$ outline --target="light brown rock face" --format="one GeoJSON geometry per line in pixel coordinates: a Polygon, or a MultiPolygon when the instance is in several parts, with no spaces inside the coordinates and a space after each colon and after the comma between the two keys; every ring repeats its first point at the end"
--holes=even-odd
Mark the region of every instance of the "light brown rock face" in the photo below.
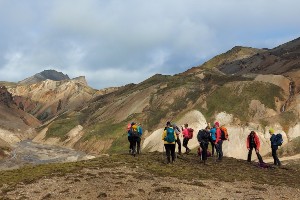
{"type": "Polygon", "coordinates": [[[80,107],[84,106],[93,96],[96,91],[88,86],[87,85],[84,77],[81,77],[70,80],[59,81],[47,80],[29,85],[19,85],[15,87],[10,88],[9,90],[12,94],[17,105],[23,110],[34,115],[39,119],[43,121],[50,119],[60,113],[80,107]]]}

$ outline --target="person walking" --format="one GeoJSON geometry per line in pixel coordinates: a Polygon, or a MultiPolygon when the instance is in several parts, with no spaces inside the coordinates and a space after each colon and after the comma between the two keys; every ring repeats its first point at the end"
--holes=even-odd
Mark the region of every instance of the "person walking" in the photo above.
{"type": "Polygon", "coordinates": [[[220,127],[219,122],[215,122],[214,127],[215,125],[216,131],[216,138],[215,145],[218,156],[217,161],[222,161],[223,157],[223,153],[222,148],[223,140],[221,138],[221,131],[219,127],[219,125],[220,127]]]}
{"type": "Polygon", "coordinates": [[[216,134],[216,128],[214,124],[213,128],[210,129],[210,141],[212,149],[212,156],[214,156],[215,148],[216,134]]]}
{"type": "Polygon", "coordinates": [[[185,153],[187,154],[191,151],[188,147],[188,143],[190,138],[189,135],[188,124],[186,124],[188,123],[184,124],[184,128],[182,127],[181,126],[182,130],[182,133],[184,138],[183,139],[183,145],[186,149],[186,152],[185,153]]]}
{"type": "Polygon", "coordinates": [[[176,134],[177,140],[176,139],[176,143],[178,146],[178,155],[179,155],[183,154],[181,152],[181,142],[179,136],[181,132],[179,127],[174,123],[173,122],[172,126],[176,134]]]}
{"type": "Polygon", "coordinates": [[[131,125],[130,132],[131,140],[131,144],[132,150],[131,154],[135,157],[137,153],[137,143],[139,139],[138,127],[135,122],[132,122],[131,125]]]}
{"type": "Polygon", "coordinates": [[[278,145],[276,135],[274,134],[274,130],[275,129],[271,128],[270,127],[269,132],[271,136],[270,140],[271,142],[272,156],[274,160],[274,165],[282,166],[281,165],[281,163],[277,155],[278,145]]]}
{"type": "Polygon", "coordinates": [[[168,165],[169,163],[173,163],[175,160],[175,142],[177,138],[176,139],[176,134],[170,122],[169,121],[166,123],[166,127],[165,130],[164,130],[162,135],[162,139],[164,142],[164,146],[166,150],[167,161],[168,165]],[[172,161],[171,159],[172,157],[172,161]]]}
{"type": "Polygon", "coordinates": [[[204,166],[206,164],[207,156],[208,145],[210,140],[210,132],[209,127],[208,125],[205,129],[199,130],[198,135],[197,133],[197,138],[199,143],[202,150],[201,158],[203,162],[204,166]]]}
{"type": "Polygon", "coordinates": [[[133,145],[131,134],[131,129],[132,123],[129,123],[127,126],[127,133],[129,145],[129,154],[131,154],[133,150],[132,143],[133,145]]]}
{"type": "Polygon", "coordinates": [[[259,152],[260,146],[260,141],[258,135],[253,131],[251,131],[247,138],[246,143],[248,151],[248,156],[247,161],[250,162],[251,162],[251,158],[253,149],[255,149],[256,154],[259,161],[259,163],[263,163],[263,160],[259,152]]]}
{"type": "Polygon", "coordinates": [[[141,140],[143,132],[141,125],[141,123],[139,123],[137,127],[137,129],[139,137],[137,139],[137,154],[140,154],[141,152],[140,146],[141,142],[141,140]]]}

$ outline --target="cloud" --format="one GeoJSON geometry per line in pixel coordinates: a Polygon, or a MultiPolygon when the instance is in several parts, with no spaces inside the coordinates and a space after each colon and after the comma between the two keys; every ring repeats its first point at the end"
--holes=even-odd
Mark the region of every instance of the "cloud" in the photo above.
{"type": "Polygon", "coordinates": [[[297,0],[286,1],[282,0],[229,0],[225,1],[217,0],[212,1],[200,0],[160,0],[146,1],[130,0],[126,1],[118,0],[107,1],[103,0],[63,0],[41,1],[29,0],[25,2],[0,0],[0,23],[1,27],[0,60],[0,80],[13,81],[17,82],[45,69],[55,69],[67,74],[71,77],[85,75],[90,86],[98,88],[121,85],[132,82],[139,82],[156,73],[173,74],[181,72],[237,45],[272,48],[299,36],[300,30],[300,15],[298,11],[300,4],[297,0]],[[136,77],[133,81],[131,77],[133,73],[136,77]]]}

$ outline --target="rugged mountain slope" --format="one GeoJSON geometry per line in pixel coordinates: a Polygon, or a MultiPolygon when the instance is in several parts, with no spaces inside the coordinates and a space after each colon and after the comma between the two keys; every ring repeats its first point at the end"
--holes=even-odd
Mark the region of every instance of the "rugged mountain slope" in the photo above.
{"type": "Polygon", "coordinates": [[[69,80],[56,81],[47,79],[43,81],[32,84],[21,85],[19,84],[14,87],[10,87],[9,90],[12,94],[15,101],[19,108],[35,116],[40,120],[44,121],[50,119],[54,117],[59,113],[63,113],[67,110],[72,110],[82,106],[88,101],[92,98],[96,91],[87,85],[86,81],[84,77],[80,77],[69,80]]]}
{"type": "Polygon", "coordinates": [[[54,70],[45,70],[43,71],[25,79],[19,82],[19,84],[32,84],[47,80],[47,79],[55,81],[69,80],[70,78],[69,79],[68,75],[64,75],[62,72],[58,72],[54,70]]]}
{"type": "Polygon", "coordinates": [[[221,65],[223,65],[231,63],[237,60],[240,60],[248,58],[258,53],[262,53],[266,51],[267,50],[253,48],[247,47],[238,46],[234,47],[230,50],[226,52],[216,56],[211,59],[200,66],[194,67],[186,71],[184,74],[195,73],[200,71],[204,69],[212,69],[221,65]]]}
{"type": "Polygon", "coordinates": [[[11,149],[11,146],[23,139],[32,138],[35,134],[35,128],[41,124],[36,118],[25,112],[19,109],[15,103],[11,94],[7,90],[5,86],[1,86],[0,89],[0,154],[3,154],[4,150],[8,150],[11,149]]]}
{"type": "Polygon", "coordinates": [[[227,74],[237,74],[241,75],[246,73],[267,74],[281,74],[295,70],[300,70],[300,37],[294,40],[267,51],[259,52],[253,56],[246,58],[237,60],[229,63],[225,63],[218,66],[218,69],[227,74]]]}

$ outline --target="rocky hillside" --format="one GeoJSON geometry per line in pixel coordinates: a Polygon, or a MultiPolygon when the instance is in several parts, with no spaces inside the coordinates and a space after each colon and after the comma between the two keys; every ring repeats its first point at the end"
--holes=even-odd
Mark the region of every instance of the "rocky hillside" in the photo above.
{"type": "Polygon", "coordinates": [[[9,88],[9,92],[12,93],[15,102],[21,110],[23,110],[33,115],[41,121],[45,121],[51,119],[59,114],[64,112],[68,110],[73,110],[84,106],[93,96],[97,90],[93,89],[87,85],[86,81],[84,77],[79,77],[74,79],[58,81],[50,80],[49,79],[32,84],[28,84],[24,85],[23,84],[12,87],[9,88]]]}
{"type": "Polygon", "coordinates": [[[25,79],[19,82],[19,84],[32,84],[47,80],[47,79],[55,81],[69,80],[70,79],[68,75],[66,73],[66,75],[61,72],[57,72],[56,70],[45,70],[43,71],[25,79]]]}
{"type": "MultiPolygon", "coordinates": [[[[162,151],[161,133],[166,121],[170,120],[180,125],[187,122],[196,132],[215,120],[228,127],[232,139],[224,145],[225,155],[243,159],[248,151],[244,146],[247,134],[252,130],[257,131],[262,142],[262,154],[270,153],[268,127],[274,127],[277,132],[281,132],[284,136],[285,144],[300,136],[299,124],[300,114],[300,83],[300,72],[298,67],[289,68],[290,63],[294,62],[294,57],[286,57],[282,55],[282,59],[292,59],[288,62],[282,62],[282,68],[285,68],[284,73],[279,72],[275,75],[267,72],[261,74],[245,73],[225,74],[219,71],[227,63],[233,63],[257,57],[257,54],[263,54],[268,58],[273,56],[266,53],[281,48],[290,49],[289,54],[293,55],[297,53],[299,49],[291,47],[297,46],[299,40],[296,40],[271,50],[260,50],[237,47],[212,60],[201,66],[191,69],[184,73],[172,76],[158,74],[138,84],[131,84],[121,87],[117,91],[92,98],[89,104],[82,109],[66,113],[50,123],[45,124],[39,135],[35,139],[35,141],[66,146],[94,153],[107,152],[113,153],[127,150],[128,143],[125,131],[126,124],[132,121],[141,122],[145,132],[143,145],[144,151],[162,151]]],[[[191,148],[197,147],[198,143],[195,137],[190,143],[191,148]]]]}
{"type": "Polygon", "coordinates": [[[7,154],[6,152],[10,150],[14,144],[24,139],[32,138],[36,133],[34,128],[39,126],[41,123],[36,118],[29,114],[19,109],[15,103],[11,94],[7,90],[5,86],[1,86],[0,89],[0,158],[7,154]]]}

